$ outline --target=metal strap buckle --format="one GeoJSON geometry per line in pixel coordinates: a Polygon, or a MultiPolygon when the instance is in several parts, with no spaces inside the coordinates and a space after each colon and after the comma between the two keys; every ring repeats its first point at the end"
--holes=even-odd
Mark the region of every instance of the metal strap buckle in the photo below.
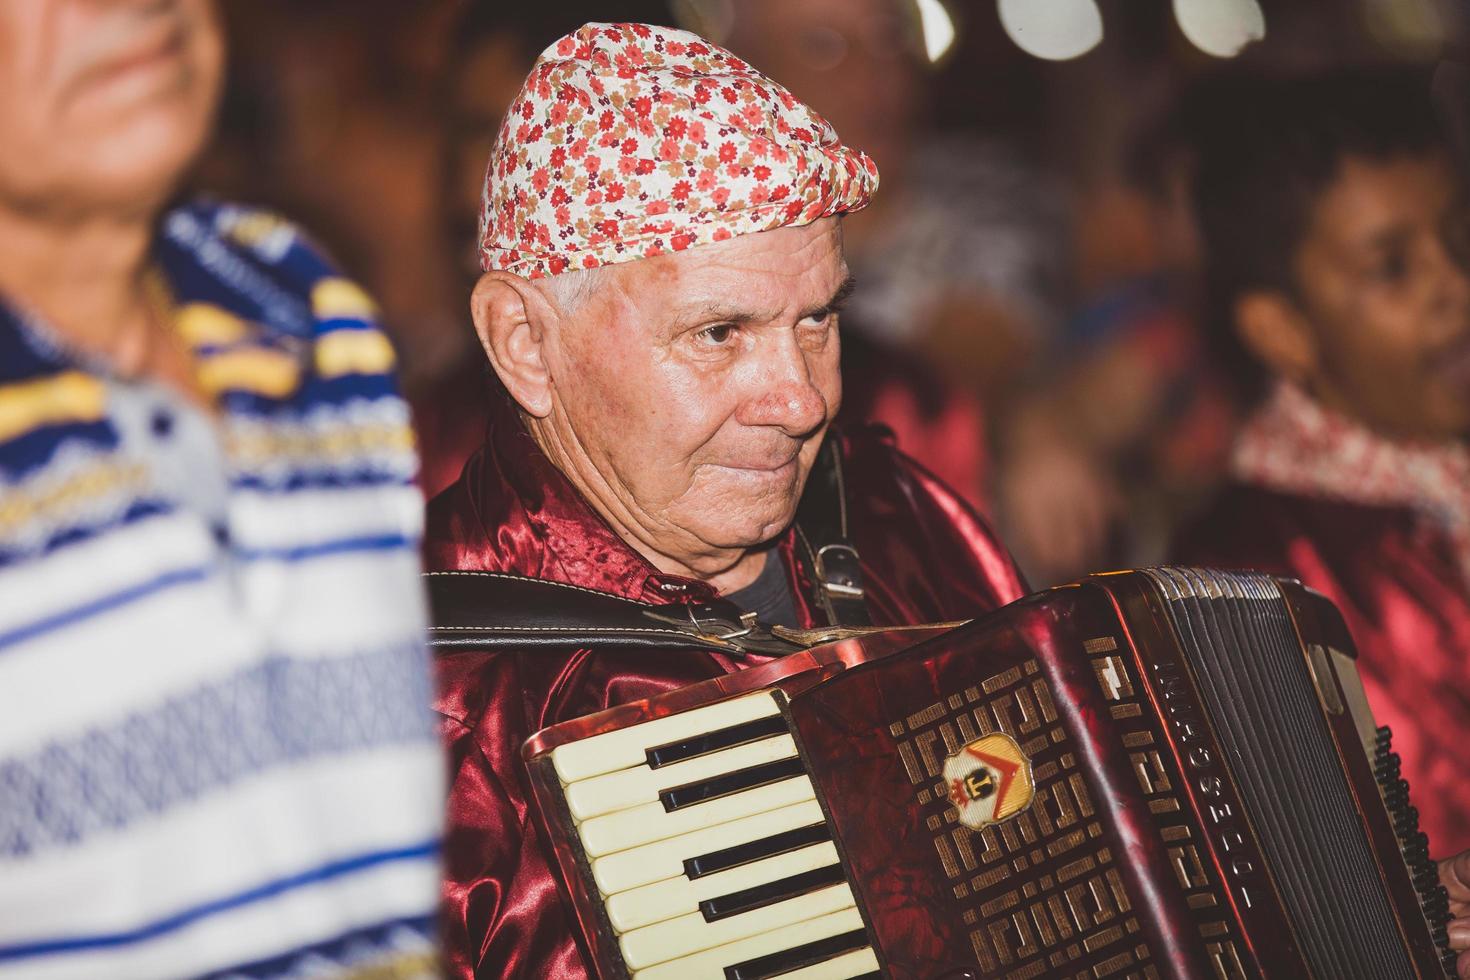
{"type": "Polygon", "coordinates": [[[864,595],[861,580],[859,557],[855,549],[845,543],[835,543],[822,546],[815,554],[815,567],[822,589],[831,596],[842,599],[862,599],[864,595]]]}

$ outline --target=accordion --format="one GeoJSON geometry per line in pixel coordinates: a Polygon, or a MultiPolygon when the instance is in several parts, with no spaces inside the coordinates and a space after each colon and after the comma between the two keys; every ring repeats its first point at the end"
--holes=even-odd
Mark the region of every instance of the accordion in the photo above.
{"type": "Polygon", "coordinates": [[[1290,580],[1179,567],[1101,575],[1027,598],[957,628],[862,632],[730,675],[542,730],[522,750],[588,962],[603,980],[926,978],[1426,978],[1446,975],[1448,909],[1386,730],[1375,727],[1356,671],[1354,647],[1332,603],[1290,580]]]}

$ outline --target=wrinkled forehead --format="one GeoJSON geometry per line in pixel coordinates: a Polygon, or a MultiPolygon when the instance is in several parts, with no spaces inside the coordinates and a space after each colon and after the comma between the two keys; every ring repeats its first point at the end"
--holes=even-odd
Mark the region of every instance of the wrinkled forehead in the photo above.
{"type": "Polygon", "coordinates": [[[841,288],[848,274],[843,252],[840,221],[834,216],[804,226],[780,228],[730,239],[614,267],[635,296],[655,302],[674,317],[717,312],[752,320],[774,320],[795,310],[821,307],[841,288]]]}

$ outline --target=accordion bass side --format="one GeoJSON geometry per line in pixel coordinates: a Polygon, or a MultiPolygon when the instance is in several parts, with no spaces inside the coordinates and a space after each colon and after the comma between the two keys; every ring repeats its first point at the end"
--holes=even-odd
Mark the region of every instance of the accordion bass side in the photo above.
{"type": "Polygon", "coordinates": [[[1386,731],[1373,725],[1345,626],[1330,602],[1287,579],[1179,568],[1108,574],[1032,596],[951,631],[871,633],[814,648],[719,679],[544,729],[522,751],[588,962],[603,979],[893,978],[1426,978],[1446,975],[1448,910],[1386,731]]]}

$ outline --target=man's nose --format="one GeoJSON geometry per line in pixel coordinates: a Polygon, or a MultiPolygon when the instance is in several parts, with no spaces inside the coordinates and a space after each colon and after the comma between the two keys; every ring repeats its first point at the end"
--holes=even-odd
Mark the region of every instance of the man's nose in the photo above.
{"type": "Polygon", "coordinates": [[[827,421],[828,405],[826,397],[816,384],[807,356],[789,336],[766,356],[749,365],[751,372],[751,395],[743,401],[737,415],[737,421],[744,425],[778,427],[787,435],[797,438],[809,435],[827,421]]]}

